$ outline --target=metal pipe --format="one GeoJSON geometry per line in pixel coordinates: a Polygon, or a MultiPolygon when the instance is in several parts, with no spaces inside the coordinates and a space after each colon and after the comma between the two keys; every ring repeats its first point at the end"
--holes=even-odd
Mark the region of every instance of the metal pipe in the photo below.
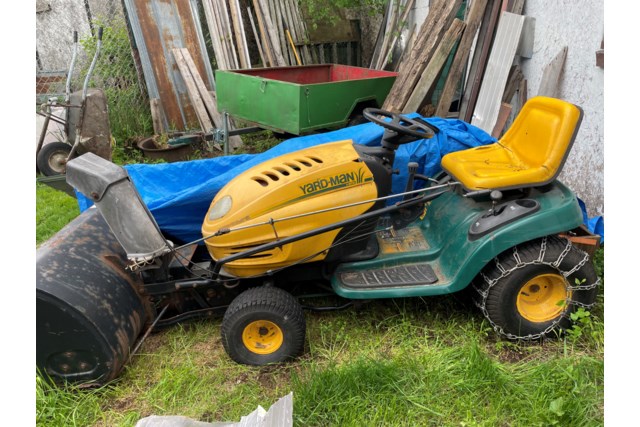
{"type": "Polygon", "coordinates": [[[44,142],[48,128],[49,123],[51,118],[51,105],[49,101],[46,105],[48,113],[45,116],[45,120],[43,124],[43,127],[40,134],[36,151],[36,156],[40,151],[44,143],[44,142]]]}
{"type": "Polygon", "coordinates": [[[73,52],[71,62],[69,66],[68,74],[65,89],[65,103],[69,103],[70,98],[71,86],[71,82],[73,71],[75,64],[77,56],[78,39],[78,35],[77,31],[73,31],[73,52]]]}
{"type": "Polygon", "coordinates": [[[101,26],[98,31],[98,41],[96,47],[96,51],[93,58],[92,62],[86,76],[83,87],[83,92],[82,99],[83,103],[86,98],[89,82],[91,76],[95,68],[97,61],[101,49],[102,41],[103,29],[101,26]]]}
{"type": "Polygon", "coordinates": [[[76,135],[74,143],[66,159],[67,162],[73,158],[81,141],[81,132],[84,116],[86,110],[85,105],[89,82],[91,76],[95,68],[101,48],[102,42],[103,29],[101,26],[98,31],[98,39],[94,56],[91,64],[86,76],[83,86],[80,115],[78,121],[75,131],[76,135]]]}
{"type": "Polygon", "coordinates": [[[174,250],[182,249],[182,248],[208,239],[212,237],[216,237],[223,234],[227,234],[234,231],[238,231],[270,224],[296,219],[304,217],[357,206],[360,205],[411,195],[418,194],[447,187],[452,187],[461,184],[458,182],[452,182],[443,184],[396,194],[352,203],[311,212],[304,213],[278,219],[272,219],[259,223],[233,228],[221,229],[217,232],[179,247],[174,250]]]}
{"type": "Polygon", "coordinates": [[[380,216],[384,214],[432,200],[448,190],[444,190],[437,193],[423,196],[398,203],[392,206],[387,207],[368,212],[350,219],[341,221],[321,227],[276,241],[263,244],[248,250],[232,255],[228,256],[217,261],[212,272],[216,275],[219,273],[223,265],[262,252],[291,243],[341,228],[350,225],[355,222],[362,221],[380,216]]]}
{"type": "Polygon", "coordinates": [[[136,346],[130,354],[129,356],[129,360],[132,360],[131,359],[141,346],[148,336],[152,331],[156,325],[160,320],[170,305],[166,305],[147,330],[136,346]]]}
{"type": "Polygon", "coordinates": [[[225,112],[223,112],[223,151],[225,156],[229,155],[229,142],[228,127],[229,129],[228,122],[228,114],[225,110],[225,112]]]}

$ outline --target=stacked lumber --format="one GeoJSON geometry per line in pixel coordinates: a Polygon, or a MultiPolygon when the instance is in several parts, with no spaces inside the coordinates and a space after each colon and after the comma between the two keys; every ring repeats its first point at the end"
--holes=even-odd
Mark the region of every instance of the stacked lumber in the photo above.
{"type": "MultiPolygon", "coordinates": [[[[208,90],[189,52],[186,48],[174,48],[172,51],[174,57],[180,74],[185,83],[190,102],[195,110],[201,128],[205,133],[209,133],[215,128],[220,129],[224,127],[223,121],[224,119],[218,110],[214,92],[208,90]]],[[[238,136],[231,136],[229,139],[229,146],[232,151],[242,146],[242,139],[238,136]]],[[[215,148],[222,149],[218,144],[215,148]]]]}
{"type": "MultiPolygon", "coordinates": [[[[408,42],[396,65],[399,74],[382,108],[399,113],[418,112],[425,116],[458,117],[481,128],[496,137],[501,136],[509,120],[517,114],[527,99],[527,82],[517,62],[519,57],[530,58],[533,53],[534,18],[523,16],[524,0],[475,0],[466,2],[466,8],[461,10],[461,0],[433,0],[427,17],[419,29],[409,32],[408,42]],[[459,19],[464,13],[464,21],[459,19]]],[[[407,8],[412,8],[412,0],[400,0],[389,3],[382,25],[389,29],[388,33],[380,31],[370,67],[381,69],[389,66],[389,58],[396,42],[395,34],[399,34],[408,16],[407,8]]],[[[566,48],[547,66],[539,92],[546,95],[555,93],[559,74],[566,55],[566,48]]]]}
{"type": "Polygon", "coordinates": [[[382,70],[389,64],[391,55],[395,48],[401,33],[406,27],[409,14],[414,6],[415,0],[399,0],[397,1],[389,1],[380,28],[371,61],[370,68],[375,69],[382,70]]]}
{"type": "Polygon", "coordinates": [[[246,9],[241,9],[239,0],[202,0],[206,20],[218,69],[224,70],[253,68],[253,66],[274,67],[310,64],[317,62],[308,43],[308,31],[300,9],[297,0],[252,0],[246,9]],[[254,41],[261,62],[252,64],[248,41],[254,41]]]}
{"type": "Polygon", "coordinates": [[[437,51],[442,40],[445,35],[454,22],[455,17],[460,8],[461,0],[437,0],[432,3],[428,15],[420,29],[409,54],[405,56],[399,67],[399,74],[391,90],[384,103],[383,108],[394,112],[406,112],[405,107],[427,67],[437,51]]]}

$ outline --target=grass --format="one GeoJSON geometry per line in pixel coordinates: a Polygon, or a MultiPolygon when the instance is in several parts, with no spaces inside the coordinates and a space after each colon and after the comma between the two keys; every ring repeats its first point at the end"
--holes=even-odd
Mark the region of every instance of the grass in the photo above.
{"type": "MultiPolygon", "coordinates": [[[[225,354],[220,341],[220,319],[193,322],[172,327],[150,336],[117,380],[106,386],[94,389],[52,387],[36,378],[36,425],[41,426],[133,426],[141,418],[151,415],[181,415],[203,421],[237,421],[261,405],[266,409],[292,390],[294,400],[293,423],[298,426],[361,425],[414,426],[599,426],[604,424],[604,290],[601,286],[597,307],[579,321],[580,332],[560,339],[531,343],[514,343],[499,339],[476,308],[470,305],[464,294],[439,297],[376,301],[340,312],[307,313],[307,341],[304,354],[292,362],[275,366],[251,367],[236,364],[225,354]]],[[[48,239],[79,213],[75,199],[39,183],[36,188],[37,202],[37,245],[48,239]]],[[[604,276],[604,252],[602,248],[597,252],[594,262],[599,275],[604,276]]]]}
{"type": "Polygon", "coordinates": [[[603,355],[589,338],[579,342],[549,341],[543,344],[514,344],[498,341],[487,329],[478,313],[451,298],[443,298],[433,302],[417,300],[375,302],[358,310],[308,315],[308,347],[302,357],[290,363],[276,366],[250,367],[235,364],[225,355],[220,342],[220,321],[200,322],[174,327],[151,336],[117,382],[96,390],[56,390],[37,384],[37,425],[73,425],[132,426],[140,418],[150,415],[182,415],[203,421],[236,421],[260,405],[267,408],[281,397],[293,390],[295,425],[425,425],[594,426],[603,424],[603,355]]]}
{"type": "Polygon", "coordinates": [[[80,214],[77,202],[74,198],[60,191],[58,191],[42,183],[36,183],[36,203],[37,207],[36,214],[36,245],[38,246],[50,238],[65,225],[80,214]]]}

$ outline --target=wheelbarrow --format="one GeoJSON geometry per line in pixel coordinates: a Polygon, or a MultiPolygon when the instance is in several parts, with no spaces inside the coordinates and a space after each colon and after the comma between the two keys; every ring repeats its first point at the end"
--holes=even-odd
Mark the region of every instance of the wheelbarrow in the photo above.
{"type": "Polygon", "coordinates": [[[82,90],[71,92],[71,78],[76,60],[78,48],[78,34],[74,30],[74,48],[65,87],[65,99],[63,103],[59,103],[56,98],[51,98],[41,106],[41,110],[38,114],[44,117],[44,121],[39,137],[36,152],[36,161],[37,167],[41,174],[47,176],[64,175],[66,170],[66,163],[74,157],[90,152],[111,161],[111,138],[106,97],[102,89],[88,89],[89,82],[96,65],[100,52],[102,41],[103,28],[99,28],[97,46],[92,62],[85,78],[82,90]],[[45,142],[52,121],[57,123],[64,128],[64,141],[45,142]],[[64,109],[60,115],[60,106],[64,109]]]}

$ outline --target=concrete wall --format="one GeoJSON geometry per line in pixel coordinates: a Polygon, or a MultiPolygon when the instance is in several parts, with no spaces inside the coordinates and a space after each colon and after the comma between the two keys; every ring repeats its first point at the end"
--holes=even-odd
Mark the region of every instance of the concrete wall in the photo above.
{"type": "Polygon", "coordinates": [[[569,46],[563,72],[560,77],[559,88],[556,97],[566,100],[582,107],[584,111],[584,118],[575,143],[560,178],[565,183],[570,186],[585,203],[590,216],[604,215],[604,70],[596,66],[596,52],[600,47],[604,34],[604,9],[603,0],[583,0],[579,2],[571,0],[526,0],[523,14],[536,18],[535,32],[534,53],[531,59],[521,59],[520,63],[528,85],[528,97],[536,96],[544,67],[553,59],[563,46],[569,46]]]}
{"type": "MultiPolygon", "coordinates": [[[[528,97],[536,96],[538,90],[544,67],[553,59],[563,46],[568,46],[568,53],[556,96],[581,106],[584,111],[584,118],[577,138],[560,178],[564,182],[570,186],[585,203],[590,216],[604,215],[604,70],[596,66],[596,52],[600,47],[604,34],[604,0],[525,0],[523,14],[536,18],[535,31],[534,52],[531,59],[518,59],[528,83],[528,97]]],[[[428,13],[429,0],[416,0],[410,23],[417,22],[419,27],[428,13]]]]}
{"type": "MultiPolygon", "coordinates": [[[[89,19],[99,22],[103,25],[107,25],[110,19],[124,19],[121,0],[36,0],[36,49],[38,60],[36,64],[38,72],[67,71],[73,53],[73,31],[77,31],[80,39],[91,35],[89,19]]],[[[79,56],[78,61],[86,60],[83,50],[79,47],[79,56]]]]}

